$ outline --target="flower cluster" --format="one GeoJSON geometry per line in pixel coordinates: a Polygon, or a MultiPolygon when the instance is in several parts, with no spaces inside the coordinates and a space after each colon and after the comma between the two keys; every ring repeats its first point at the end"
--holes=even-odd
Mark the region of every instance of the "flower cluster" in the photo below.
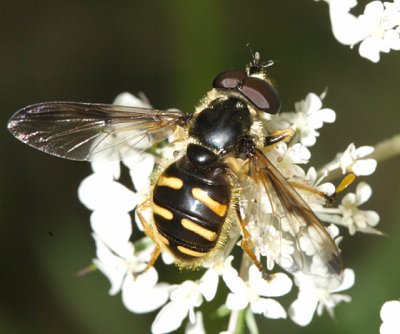
{"type": "Polygon", "coordinates": [[[333,34],[338,41],[343,44],[352,47],[360,42],[359,51],[361,56],[375,62],[380,61],[380,52],[388,53],[391,50],[400,50],[400,0],[395,0],[391,2],[372,1],[365,6],[363,14],[356,16],[350,12],[357,4],[357,0],[323,0],[329,4],[329,11],[333,34]]]}
{"type": "MultiPolygon", "coordinates": [[[[114,296],[121,291],[123,305],[133,313],[151,312],[160,309],[151,327],[153,333],[170,333],[186,323],[186,333],[205,333],[201,305],[214,299],[218,291],[218,285],[223,284],[229,289],[224,308],[232,314],[243,311],[273,319],[290,317],[297,324],[305,326],[312,320],[314,313],[321,315],[325,308],[331,316],[337,304],[350,301],[350,296],[338,293],[354,285],[355,275],[351,269],[345,269],[341,284],[333,288],[320,285],[315,278],[300,271],[287,273],[274,264],[279,264],[284,268],[293,263],[294,243],[279,236],[278,229],[272,225],[268,231],[263,230],[262,225],[249,223],[256,254],[265,264],[270,276],[270,280],[265,280],[258,269],[246,259],[239,270],[235,268],[231,249],[236,245],[239,236],[228,241],[228,245],[198,272],[198,279],[174,283],[163,282],[154,266],[143,273],[154,249],[153,241],[138,230],[142,230],[142,225],[133,223],[133,210],[149,196],[150,179],[155,167],[164,156],[173,156],[174,151],[183,149],[171,139],[170,144],[153,150],[154,154],[137,150],[134,155],[120,157],[120,161],[92,161],[93,173],[83,180],[79,188],[79,197],[83,204],[92,210],[91,223],[97,250],[94,265],[109,279],[111,286],[109,293],[114,296]],[[291,292],[295,285],[298,289],[298,297],[286,308],[276,299],[291,292]],[[119,181],[122,168],[128,168],[132,183],[129,188],[119,181]]],[[[289,144],[281,142],[266,153],[268,158],[284,177],[298,186],[298,192],[303,200],[309,205],[321,221],[331,223],[326,230],[338,246],[341,239],[337,225],[348,227],[350,233],[365,232],[379,233],[375,228],[379,220],[377,213],[359,208],[371,195],[371,188],[364,182],[357,185],[355,193],[347,193],[336,208],[327,206],[326,198],[335,193],[335,185],[323,181],[334,170],[361,175],[371,174],[375,170],[376,162],[365,157],[373,150],[368,147],[357,148],[352,144],[319,172],[311,166],[306,172],[300,165],[308,163],[311,157],[310,147],[314,145],[324,123],[335,122],[335,111],[322,107],[322,98],[311,92],[303,101],[295,103],[295,111],[272,116],[264,124],[268,130],[291,128],[296,133],[289,144]]],[[[116,104],[148,108],[148,104],[125,92],[117,97],[116,104]]],[[[299,238],[299,245],[315,260],[308,244],[309,240],[299,238]]],[[[275,199],[264,196],[266,212],[273,207],[275,199]]],[[[164,253],[162,260],[168,265],[174,261],[164,253]]],[[[320,263],[314,261],[309,263],[318,272],[320,263]]],[[[226,332],[234,332],[231,323],[226,332]]]]}

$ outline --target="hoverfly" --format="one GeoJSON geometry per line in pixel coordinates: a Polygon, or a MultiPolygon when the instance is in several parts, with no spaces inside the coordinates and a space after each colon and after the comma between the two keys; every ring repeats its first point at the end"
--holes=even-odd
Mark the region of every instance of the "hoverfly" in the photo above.
{"type": "Polygon", "coordinates": [[[257,255],[249,228],[250,223],[260,225],[266,233],[274,231],[278,242],[291,244],[290,259],[275,260],[280,266],[292,273],[302,272],[317,278],[326,286],[335,287],[341,282],[342,266],[339,252],[334,241],[293,185],[289,183],[266,157],[265,152],[281,141],[290,141],[294,130],[288,129],[267,133],[263,121],[280,110],[280,97],[266,74],[266,69],[273,61],[261,63],[259,53],[255,54],[244,70],[229,70],[221,73],[213,81],[212,88],[200,102],[193,114],[185,114],[179,111],[164,111],[114,105],[66,102],[46,102],[25,107],[12,116],[8,124],[9,131],[21,141],[48,154],[74,160],[90,160],[121,148],[120,157],[127,150],[145,150],[172,137],[184,145],[172,161],[164,161],[156,174],[147,200],[137,207],[137,213],[146,234],[155,242],[155,250],[146,268],[152,267],[161,252],[169,252],[180,267],[195,268],[212,259],[225,245],[233,224],[239,227],[241,234],[241,247],[263,274],[266,279],[270,278],[257,255]],[[150,219],[143,213],[147,210],[151,211],[150,219]],[[269,213],[264,207],[267,200],[269,204],[269,213]]]}

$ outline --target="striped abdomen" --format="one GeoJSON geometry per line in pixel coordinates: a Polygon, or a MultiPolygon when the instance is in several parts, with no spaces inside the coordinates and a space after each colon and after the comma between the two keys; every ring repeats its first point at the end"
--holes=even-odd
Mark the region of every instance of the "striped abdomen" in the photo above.
{"type": "Polygon", "coordinates": [[[224,175],[222,169],[218,168],[209,170],[198,169],[193,167],[185,156],[168,167],[159,177],[155,185],[153,193],[153,211],[155,225],[163,243],[183,265],[189,265],[206,257],[217,245],[229,208],[231,197],[231,185],[224,175]]]}

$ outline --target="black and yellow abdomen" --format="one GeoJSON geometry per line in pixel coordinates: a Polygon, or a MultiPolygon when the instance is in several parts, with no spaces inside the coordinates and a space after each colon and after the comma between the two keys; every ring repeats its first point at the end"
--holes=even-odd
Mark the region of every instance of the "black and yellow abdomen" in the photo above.
{"type": "Polygon", "coordinates": [[[206,257],[217,247],[228,212],[231,199],[231,186],[222,168],[203,169],[194,167],[186,155],[184,157],[170,165],[159,177],[154,187],[153,194],[153,211],[155,227],[159,233],[159,238],[181,264],[189,265],[197,263],[206,257]]]}

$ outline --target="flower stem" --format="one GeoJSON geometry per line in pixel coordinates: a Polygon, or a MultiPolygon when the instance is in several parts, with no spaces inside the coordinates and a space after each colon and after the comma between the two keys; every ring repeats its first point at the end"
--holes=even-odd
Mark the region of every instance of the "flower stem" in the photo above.
{"type": "MultiPolygon", "coordinates": [[[[246,309],[242,309],[244,310],[235,310],[231,312],[229,320],[228,327],[227,331],[230,333],[237,334],[242,334],[244,333],[245,323],[245,319],[246,309]]],[[[243,255],[242,257],[239,275],[245,282],[248,278],[248,269],[250,265],[250,261],[248,257],[249,256],[243,255]]]]}
{"type": "Polygon", "coordinates": [[[228,329],[226,330],[230,333],[237,334],[243,334],[244,332],[244,310],[234,310],[233,312],[232,310],[229,320],[228,329]]]}
{"type": "Polygon", "coordinates": [[[365,158],[369,158],[374,159],[379,162],[379,161],[383,161],[396,156],[400,154],[400,134],[397,134],[391,138],[383,141],[375,145],[375,150],[368,156],[365,158]]]}

